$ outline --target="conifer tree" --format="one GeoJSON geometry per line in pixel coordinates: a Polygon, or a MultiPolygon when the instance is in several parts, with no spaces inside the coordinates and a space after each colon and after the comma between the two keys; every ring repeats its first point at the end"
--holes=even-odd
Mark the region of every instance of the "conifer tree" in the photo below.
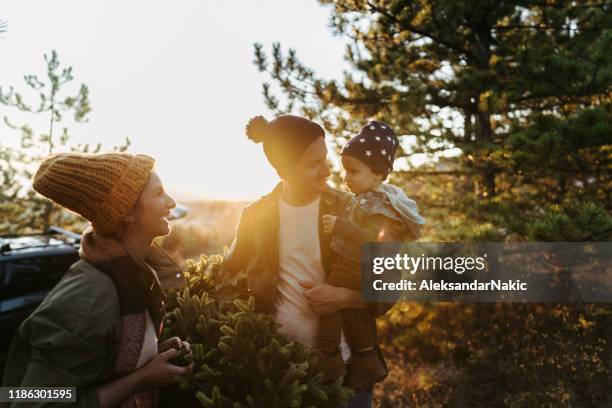
{"type": "Polygon", "coordinates": [[[182,377],[179,382],[180,392],[174,391],[164,395],[165,406],[200,406],[209,408],[268,407],[344,407],[353,392],[341,386],[341,379],[331,384],[323,383],[323,375],[316,370],[317,354],[313,349],[290,340],[278,332],[278,325],[272,316],[256,312],[254,298],[249,296],[244,274],[237,276],[222,275],[220,268],[221,256],[202,256],[199,262],[188,261],[186,268],[187,287],[181,291],[174,291],[169,294],[163,337],[179,336],[192,344],[193,352],[183,364],[194,363],[192,372],[182,377]]]}
{"type": "Polygon", "coordinates": [[[456,223],[451,235],[439,239],[502,239],[513,232],[527,236],[530,220],[539,216],[552,203],[589,200],[603,203],[605,210],[610,210],[611,175],[612,114],[610,110],[612,74],[612,16],[610,3],[595,1],[523,1],[519,2],[435,0],[399,1],[373,0],[328,0],[320,2],[331,9],[330,23],[335,33],[347,40],[345,59],[351,65],[341,81],[322,78],[300,61],[295,50],[284,51],[280,44],[274,44],[271,55],[265,53],[262,44],[255,44],[255,64],[273,80],[263,85],[264,97],[269,107],[278,113],[297,110],[323,124],[340,143],[360,128],[368,118],[387,121],[403,139],[404,154],[409,157],[418,153],[435,161],[418,167],[411,161],[399,159],[398,170],[391,180],[406,187],[417,195],[430,218],[456,223]]]}
{"type": "MultiPolygon", "coordinates": [[[[609,241],[611,237],[612,145],[612,3],[593,0],[509,1],[455,0],[319,0],[330,12],[330,26],[347,43],[345,57],[349,67],[340,80],[323,78],[298,58],[298,52],[275,43],[269,53],[260,43],[254,45],[255,66],[269,78],[262,88],[266,104],[276,113],[297,112],[323,124],[338,145],[356,133],[368,119],[388,122],[402,140],[395,171],[389,178],[417,200],[427,222],[423,239],[435,241],[609,241]]],[[[377,398],[381,404],[467,406],[608,406],[612,366],[611,313],[607,304],[400,304],[396,305],[380,323],[383,348],[394,355],[389,364],[397,367],[383,384],[377,398]],[[429,370],[440,370],[421,387],[413,385],[429,370]]]]}
{"type": "MultiPolygon", "coordinates": [[[[48,124],[46,129],[39,131],[30,123],[15,123],[9,119],[9,115],[3,115],[3,120],[9,131],[0,137],[0,216],[0,234],[9,234],[46,231],[52,224],[68,227],[82,219],[41,197],[30,188],[32,176],[38,165],[48,154],[67,149],[84,153],[101,151],[102,146],[99,142],[95,147],[88,144],[71,144],[69,128],[63,124],[67,117],[72,116],[76,124],[86,122],[91,108],[89,97],[89,89],[84,83],[74,92],[65,89],[74,78],[72,67],[62,67],[56,51],[44,55],[46,66],[46,77],[41,79],[36,75],[25,75],[24,80],[29,90],[39,97],[35,103],[28,103],[23,95],[12,87],[4,88],[0,87],[0,104],[14,109],[33,118],[33,122],[37,123],[35,118],[42,118],[48,124]],[[19,135],[15,137],[10,135],[11,130],[19,135]]],[[[126,138],[125,143],[113,149],[124,152],[131,142],[126,138]]]]}

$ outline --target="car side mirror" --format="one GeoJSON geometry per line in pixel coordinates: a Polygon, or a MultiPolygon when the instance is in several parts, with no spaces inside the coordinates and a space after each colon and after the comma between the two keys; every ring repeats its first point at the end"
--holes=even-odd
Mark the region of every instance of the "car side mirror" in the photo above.
{"type": "Polygon", "coordinates": [[[181,204],[176,204],[176,207],[174,208],[170,211],[170,216],[167,218],[170,220],[176,220],[184,217],[188,214],[189,208],[181,204]]]}

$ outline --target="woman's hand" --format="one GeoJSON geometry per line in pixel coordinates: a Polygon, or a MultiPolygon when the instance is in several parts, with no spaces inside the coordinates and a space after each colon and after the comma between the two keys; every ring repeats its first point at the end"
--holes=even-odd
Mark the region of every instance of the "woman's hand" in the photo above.
{"type": "Polygon", "coordinates": [[[182,350],[186,355],[191,354],[191,347],[189,343],[185,341],[183,341],[178,337],[173,337],[166,340],[159,344],[158,348],[158,352],[161,353],[168,350],[172,348],[179,350],[182,350]]]}
{"type": "Polygon", "coordinates": [[[332,234],[337,217],[338,216],[328,215],[327,214],[322,216],[323,230],[323,232],[327,234],[332,234]]]}
{"type": "Polygon", "coordinates": [[[366,306],[361,296],[360,292],[341,287],[336,287],[323,282],[317,283],[306,281],[299,281],[300,285],[305,289],[304,294],[309,303],[310,307],[319,315],[328,315],[344,308],[365,308],[366,306]]]}
{"type": "Polygon", "coordinates": [[[174,383],[176,376],[185,374],[192,369],[193,364],[187,367],[179,367],[169,362],[170,359],[179,355],[178,348],[182,349],[187,353],[191,353],[191,347],[187,342],[183,342],[176,336],[161,343],[159,346],[160,353],[144,366],[129,374],[108,383],[102,385],[96,388],[101,408],[112,407],[116,407],[126,398],[143,388],[155,387],[168,385],[174,383]]]}
{"type": "Polygon", "coordinates": [[[141,377],[141,381],[144,386],[155,387],[168,385],[174,383],[176,376],[186,374],[191,368],[191,366],[185,367],[181,367],[171,364],[168,360],[178,355],[179,351],[175,348],[171,348],[159,354],[143,367],[139,369],[141,377]]]}

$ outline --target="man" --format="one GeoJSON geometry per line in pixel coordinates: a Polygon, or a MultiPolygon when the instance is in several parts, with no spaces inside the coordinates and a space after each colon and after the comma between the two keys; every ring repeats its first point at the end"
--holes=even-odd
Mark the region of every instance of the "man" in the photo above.
{"type": "MultiPolygon", "coordinates": [[[[260,116],[252,119],[247,126],[247,136],[257,143],[262,142],[266,156],[282,180],[271,193],[244,208],[237,227],[235,239],[223,264],[224,272],[237,273],[245,269],[249,288],[255,298],[257,311],[274,315],[281,331],[290,339],[311,346],[316,346],[319,315],[329,314],[345,308],[367,308],[374,318],[383,315],[393,304],[365,303],[359,291],[329,285],[324,282],[335,258],[330,248],[330,235],[323,233],[322,215],[340,215],[352,198],[351,194],[329,187],[326,182],[330,174],[323,129],[317,124],[305,118],[284,114],[270,122],[260,116]]],[[[364,390],[359,390],[349,403],[349,407],[372,407],[372,391],[371,386],[364,390]]],[[[350,359],[350,351],[343,340],[340,348],[345,362],[350,359]]],[[[384,365],[382,354],[377,343],[375,352],[384,365]]],[[[376,340],[376,327],[373,323],[372,328],[376,340]]]]}

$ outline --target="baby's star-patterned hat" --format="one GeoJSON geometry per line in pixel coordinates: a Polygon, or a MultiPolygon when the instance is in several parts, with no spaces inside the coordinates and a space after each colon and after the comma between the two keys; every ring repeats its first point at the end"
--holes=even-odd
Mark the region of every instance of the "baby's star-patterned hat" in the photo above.
{"type": "Polygon", "coordinates": [[[370,121],[356,136],[349,140],[342,150],[340,156],[345,155],[353,157],[361,161],[370,167],[373,172],[383,175],[383,180],[387,176],[392,169],[395,156],[398,146],[398,140],[394,132],[388,125],[383,122],[375,121],[370,121]]]}

